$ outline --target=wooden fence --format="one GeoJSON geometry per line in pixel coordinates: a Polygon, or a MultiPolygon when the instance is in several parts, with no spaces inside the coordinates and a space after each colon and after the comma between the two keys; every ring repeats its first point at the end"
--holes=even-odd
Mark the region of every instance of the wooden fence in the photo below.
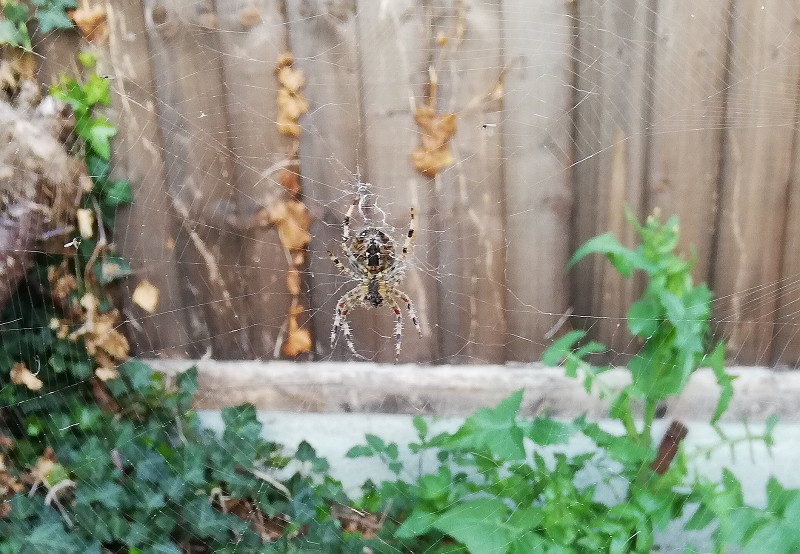
{"type": "MultiPolygon", "coordinates": [[[[795,1],[705,0],[698,2],[563,0],[86,0],[82,3],[108,12],[109,42],[93,46],[114,90],[111,116],[121,128],[114,145],[113,172],[133,182],[136,202],[120,216],[114,239],[135,270],[122,291],[126,297],[145,279],[160,290],[158,307],[152,315],[129,301],[125,313],[134,349],[145,356],[270,359],[278,355],[288,333],[287,315],[294,304],[304,309],[297,322],[313,332],[313,358],[348,358],[345,345],[327,346],[335,302],[348,286],[335,272],[324,251],[338,248],[342,217],[350,202],[342,173],[359,173],[384,205],[390,206],[389,222],[402,237],[411,204],[420,212],[416,257],[403,287],[416,302],[425,331],[421,340],[407,324],[401,360],[427,363],[536,361],[561,314],[574,313],[567,325],[586,327],[620,354],[633,346],[623,318],[641,283],[622,281],[600,258],[584,261],[568,276],[563,270],[571,250],[589,237],[608,230],[632,243],[622,209],[627,205],[641,218],[654,209],[681,216],[682,248],[695,247],[695,277],[713,287],[718,332],[729,339],[729,355],[739,363],[795,365],[800,359],[797,313],[800,296],[800,170],[797,135],[800,38],[795,1]],[[313,219],[301,294],[289,294],[286,281],[293,264],[276,228],[252,223],[288,197],[277,176],[297,151],[303,200],[313,219]],[[455,113],[457,129],[448,146],[455,162],[431,179],[416,172],[409,155],[421,142],[413,111],[427,101],[432,74],[436,79],[436,111],[455,113]],[[304,74],[309,111],[301,117],[300,142],[277,131],[275,64],[288,51],[304,74]]],[[[394,357],[389,308],[352,313],[356,347],[370,359],[390,362],[394,357]]],[[[50,35],[37,42],[45,82],[72,65],[78,37],[50,35]]]]}

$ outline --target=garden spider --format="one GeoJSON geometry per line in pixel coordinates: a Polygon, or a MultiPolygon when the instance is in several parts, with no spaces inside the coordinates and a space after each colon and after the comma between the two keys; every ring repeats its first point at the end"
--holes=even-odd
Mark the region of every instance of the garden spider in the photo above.
{"type": "Polygon", "coordinates": [[[344,264],[328,250],[328,255],[342,274],[358,280],[359,284],[340,298],[337,305],[330,338],[332,347],[341,328],[348,348],[358,357],[362,357],[355,349],[347,317],[348,313],[355,307],[378,307],[386,303],[395,313],[395,361],[399,360],[402,334],[401,301],[407,305],[409,316],[421,337],[421,329],[411,302],[407,295],[397,287],[405,276],[406,258],[413,249],[415,226],[414,207],[410,211],[410,224],[402,251],[397,256],[394,240],[378,227],[368,227],[351,238],[350,222],[354,209],[360,202],[357,196],[346,213],[343,222],[342,249],[348,265],[344,264]]]}

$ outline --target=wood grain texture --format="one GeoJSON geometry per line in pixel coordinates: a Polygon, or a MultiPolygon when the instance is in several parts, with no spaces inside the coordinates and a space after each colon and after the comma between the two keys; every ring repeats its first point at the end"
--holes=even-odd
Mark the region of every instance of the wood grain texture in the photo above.
{"type": "Polygon", "coordinates": [[[273,209],[276,204],[286,200],[289,195],[276,179],[279,168],[285,168],[293,155],[293,139],[279,133],[274,123],[277,115],[276,97],[279,86],[274,73],[276,62],[288,49],[287,29],[280,1],[272,0],[216,0],[225,112],[229,128],[228,139],[233,176],[231,183],[236,192],[238,218],[242,228],[242,247],[238,256],[240,286],[247,304],[245,320],[251,342],[253,358],[274,358],[285,336],[285,323],[292,299],[287,290],[288,253],[281,243],[276,228],[266,229],[250,225],[260,208],[273,209]]]}
{"type": "Polygon", "coordinates": [[[500,2],[439,0],[431,3],[432,42],[424,48],[429,51],[438,82],[437,107],[439,111],[456,113],[457,129],[449,144],[455,163],[437,175],[436,184],[440,186],[439,207],[443,233],[438,243],[440,302],[438,318],[441,346],[441,361],[449,363],[475,363],[500,362],[505,359],[505,313],[503,192],[503,166],[501,146],[502,101],[497,91],[503,78],[502,43],[502,18],[500,2]]]}
{"type": "Polygon", "coordinates": [[[659,209],[663,218],[678,214],[680,220],[680,236],[679,249],[687,255],[694,251],[696,260],[692,275],[700,282],[708,281],[711,263],[723,129],[730,0],[710,0],[699,3],[661,2],[659,6],[653,73],[653,110],[650,128],[650,160],[647,179],[649,210],[659,209]],[[690,197],[698,201],[689,202],[690,197]]]}
{"type": "Polygon", "coordinates": [[[548,343],[544,336],[569,308],[569,283],[565,274],[565,266],[569,256],[573,199],[570,165],[574,156],[571,133],[572,123],[570,115],[573,101],[573,63],[575,32],[574,19],[570,3],[554,0],[532,4],[524,0],[505,0],[503,4],[505,73],[504,117],[501,125],[504,167],[507,250],[505,262],[507,281],[506,302],[508,326],[506,342],[508,360],[536,361],[548,343]]]}
{"type": "MultiPolygon", "coordinates": [[[[421,367],[415,364],[389,365],[370,363],[346,363],[324,362],[300,364],[281,361],[269,362],[222,362],[210,360],[191,362],[175,360],[143,360],[156,370],[173,376],[194,364],[198,369],[199,388],[194,398],[194,409],[215,409],[250,402],[259,410],[298,412],[343,412],[466,415],[482,407],[490,407],[517,390],[525,390],[520,413],[524,416],[547,414],[552,417],[575,417],[585,414],[590,418],[608,417],[608,401],[584,392],[581,381],[565,377],[562,369],[536,365],[497,365],[421,367]]],[[[728,371],[735,375],[733,400],[723,419],[727,421],[762,421],[772,414],[778,415],[782,420],[800,420],[800,409],[796,400],[800,390],[800,372],[781,372],[763,368],[731,367],[728,371]]],[[[718,389],[713,372],[702,368],[693,375],[682,395],[668,403],[664,418],[708,421],[718,401],[718,389]]],[[[630,382],[626,369],[613,369],[599,377],[611,390],[619,390],[630,382]]]]}
{"type": "Polygon", "coordinates": [[[112,142],[113,160],[111,167],[111,178],[128,180],[131,184],[134,201],[120,210],[115,223],[114,240],[120,254],[131,262],[132,276],[123,282],[123,312],[132,355],[186,357],[197,353],[189,346],[188,321],[182,308],[181,275],[171,244],[178,224],[168,202],[162,146],[154,95],[155,86],[150,63],[151,59],[145,27],[143,2],[138,0],[112,5],[100,0],[85,3],[88,8],[106,8],[109,33],[108,43],[100,46],[87,46],[98,56],[97,71],[109,78],[111,101],[109,117],[119,130],[112,142]],[[143,280],[158,288],[158,300],[153,314],[131,302],[133,292],[143,280]]]}
{"type": "Polygon", "coordinates": [[[788,195],[788,185],[794,160],[794,137],[800,66],[796,62],[796,54],[800,46],[795,6],[789,3],[760,4],[738,0],[734,5],[730,61],[729,94],[726,114],[720,225],[712,287],[716,294],[715,315],[720,322],[719,332],[727,339],[728,356],[740,363],[758,364],[771,362],[772,357],[775,311],[778,307],[780,280],[780,264],[788,195]]]}
{"type": "MultiPolygon", "coordinates": [[[[352,200],[347,194],[347,180],[355,180],[359,152],[363,153],[364,146],[360,141],[360,90],[355,3],[349,0],[287,0],[287,16],[292,53],[295,57],[295,66],[304,72],[307,83],[304,93],[310,105],[309,113],[303,116],[300,143],[300,163],[304,196],[314,219],[309,255],[310,288],[315,355],[319,358],[345,359],[350,354],[342,340],[332,352],[328,343],[337,300],[355,283],[340,276],[325,251],[340,252],[343,217],[352,200]]],[[[357,341],[361,340],[370,327],[358,327],[357,341]]],[[[356,317],[360,319],[367,314],[360,310],[356,317]]],[[[354,182],[351,191],[357,191],[354,182]]]]}
{"type": "MultiPolygon", "coordinates": [[[[645,203],[644,185],[646,173],[648,124],[651,106],[649,72],[654,41],[655,3],[650,0],[622,0],[618,2],[591,1],[578,3],[577,97],[576,101],[574,182],[575,198],[573,248],[578,246],[593,236],[606,232],[614,233],[625,246],[634,246],[635,234],[625,217],[626,206],[641,220],[645,203]]],[[[601,256],[591,256],[574,268],[573,291],[576,315],[589,317],[579,325],[592,328],[594,336],[610,347],[615,354],[631,350],[631,338],[625,326],[626,311],[642,287],[635,279],[624,280],[601,256]]]]}
{"type": "MultiPolygon", "coordinates": [[[[420,3],[410,0],[383,2],[360,0],[358,4],[358,40],[362,46],[360,60],[364,163],[361,169],[366,181],[371,183],[377,205],[386,212],[386,224],[395,229],[393,236],[402,244],[409,222],[409,211],[412,206],[417,209],[416,251],[410,262],[411,267],[401,286],[414,303],[422,326],[423,338],[416,336],[412,326],[404,322],[404,344],[400,359],[404,361],[433,362],[439,360],[439,340],[438,315],[439,305],[437,244],[441,234],[438,220],[436,184],[417,173],[410,160],[410,154],[419,142],[419,132],[412,116],[416,105],[423,101],[428,75],[430,51],[420,45],[431,44],[430,12],[420,3]]],[[[393,315],[387,307],[376,310],[362,309],[352,313],[356,346],[366,357],[379,361],[394,361],[393,315]]],[[[375,210],[366,210],[376,224],[383,226],[383,216],[375,210]]]]}
{"type": "MultiPolygon", "coordinates": [[[[788,200],[786,204],[786,222],[783,235],[779,285],[774,330],[772,364],[791,367],[796,370],[800,365],[800,254],[800,192],[800,130],[796,127],[794,133],[794,149],[791,176],[789,183],[788,200]]],[[[800,103],[795,120],[800,116],[800,103]]]]}
{"type": "Polygon", "coordinates": [[[238,274],[242,234],[238,218],[236,189],[231,184],[233,176],[228,138],[228,125],[221,69],[223,57],[216,32],[217,18],[210,0],[147,0],[145,6],[146,21],[153,54],[153,67],[164,148],[166,176],[171,207],[181,224],[174,241],[175,257],[182,271],[184,304],[188,320],[191,343],[206,354],[218,358],[249,358],[253,355],[238,274]]]}

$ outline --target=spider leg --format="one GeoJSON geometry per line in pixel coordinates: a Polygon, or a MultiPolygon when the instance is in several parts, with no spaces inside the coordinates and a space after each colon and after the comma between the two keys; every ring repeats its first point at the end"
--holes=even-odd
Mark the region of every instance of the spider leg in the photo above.
{"type": "Polygon", "coordinates": [[[347,243],[350,238],[350,223],[352,215],[356,205],[359,203],[359,198],[360,197],[356,196],[353,201],[348,210],[344,218],[343,223],[342,246],[343,250],[347,251],[347,243]]]}
{"type": "Polygon", "coordinates": [[[344,265],[331,251],[326,251],[329,257],[340,272],[341,274],[345,275],[354,279],[360,279],[361,277],[357,274],[350,268],[344,265]]]}
{"type": "Polygon", "coordinates": [[[403,259],[409,254],[413,252],[414,238],[416,230],[415,211],[413,207],[411,207],[410,212],[410,221],[408,231],[401,254],[400,258],[403,259]]]}
{"type": "Polygon", "coordinates": [[[396,352],[395,363],[399,362],[399,357],[400,353],[402,336],[402,321],[401,312],[395,300],[395,294],[390,292],[386,296],[386,302],[392,309],[395,315],[394,336],[395,334],[395,348],[396,352]]]}
{"type": "Polygon", "coordinates": [[[356,300],[360,292],[361,287],[356,287],[341,297],[337,303],[336,311],[331,332],[330,341],[331,348],[333,347],[340,328],[344,330],[347,343],[351,350],[355,352],[352,342],[352,338],[350,335],[349,326],[347,322],[346,317],[349,312],[356,304],[356,300]]]}
{"type": "Polygon", "coordinates": [[[402,301],[406,303],[408,311],[408,314],[421,339],[422,335],[421,328],[415,311],[413,305],[411,301],[406,294],[398,289],[395,289],[395,293],[402,301]]]}

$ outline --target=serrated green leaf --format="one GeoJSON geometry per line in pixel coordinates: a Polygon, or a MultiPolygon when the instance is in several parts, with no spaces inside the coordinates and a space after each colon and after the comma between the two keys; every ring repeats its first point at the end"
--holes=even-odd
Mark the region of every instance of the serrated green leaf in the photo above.
{"type": "Polygon", "coordinates": [[[385,442],[379,437],[373,434],[366,434],[365,439],[368,445],[377,452],[384,452],[386,448],[385,442]]]}
{"type": "Polygon", "coordinates": [[[426,421],[420,416],[414,416],[412,419],[412,423],[417,432],[417,435],[420,440],[424,440],[427,435],[428,431],[428,425],[426,421]]]}
{"type": "Polygon", "coordinates": [[[438,516],[432,526],[467,546],[470,552],[484,554],[506,554],[510,538],[501,525],[505,520],[509,510],[502,500],[494,498],[485,498],[459,503],[438,516]]]}
{"type": "Polygon", "coordinates": [[[39,31],[46,34],[56,29],[69,29],[73,27],[73,23],[67,16],[63,8],[56,5],[45,5],[36,10],[35,15],[38,22],[39,31]]]}
{"type": "Polygon", "coordinates": [[[83,89],[86,95],[86,102],[90,107],[96,104],[110,105],[109,90],[109,84],[108,80],[101,77],[94,73],[92,73],[84,84],[83,89]]]}
{"type": "Polygon", "coordinates": [[[104,117],[94,117],[92,118],[79,118],[76,122],[76,131],[88,144],[97,155],[106,160],[110,158],[110,138],[116,135],[117,131],[116,127],[104,117]]]}
{"type": "Polygon", "coordinates": [[[102,200],[105,205],[112,207],[116,207],[122,204],[126,204],[131,202],[133,198],[130,181],[124,180],[116,180],[107,183],[102,190],[103,198],[102,200]]]}
{"type": "Polygon", "coordinates": [[[627,313],[627,324],[628,328],[632,334],[644,338],[652,337],[656,332],[661,321],[661,306],[653,299],[648,297],[640,300],[632,304],[627,313]]]}
{"type": "Polygon", "coordinates": [[[544,365],[551,366],[556,366],[564,359],[574,346],[586,333],[581,330],[574,330],[557,339],[546,349],[542,355],[541,360],[544,365]]]}
{"type": "Polygon", "coordinates": [[[427,532],[438,518],[437,515],[421,507],[417,506],[395,532],[394,536],[401,539],[409,539],[423,534],[427,532]]]}
{"type": "Polygon", "coordinates": [[[565,423],[542,417],[537,417],[531,424],[527,432],[527,436],[536,443],[543,446],[557,444],[566,444],[576,429],[570,424],[565,423]]]}
{"type": "Polygon", "coordinates": [[[373,449],[368,446],[364,445],[356,445],[348,450],[345,456],[348,458],[369,457],[374,456],[375,453],[373,449]]]}

